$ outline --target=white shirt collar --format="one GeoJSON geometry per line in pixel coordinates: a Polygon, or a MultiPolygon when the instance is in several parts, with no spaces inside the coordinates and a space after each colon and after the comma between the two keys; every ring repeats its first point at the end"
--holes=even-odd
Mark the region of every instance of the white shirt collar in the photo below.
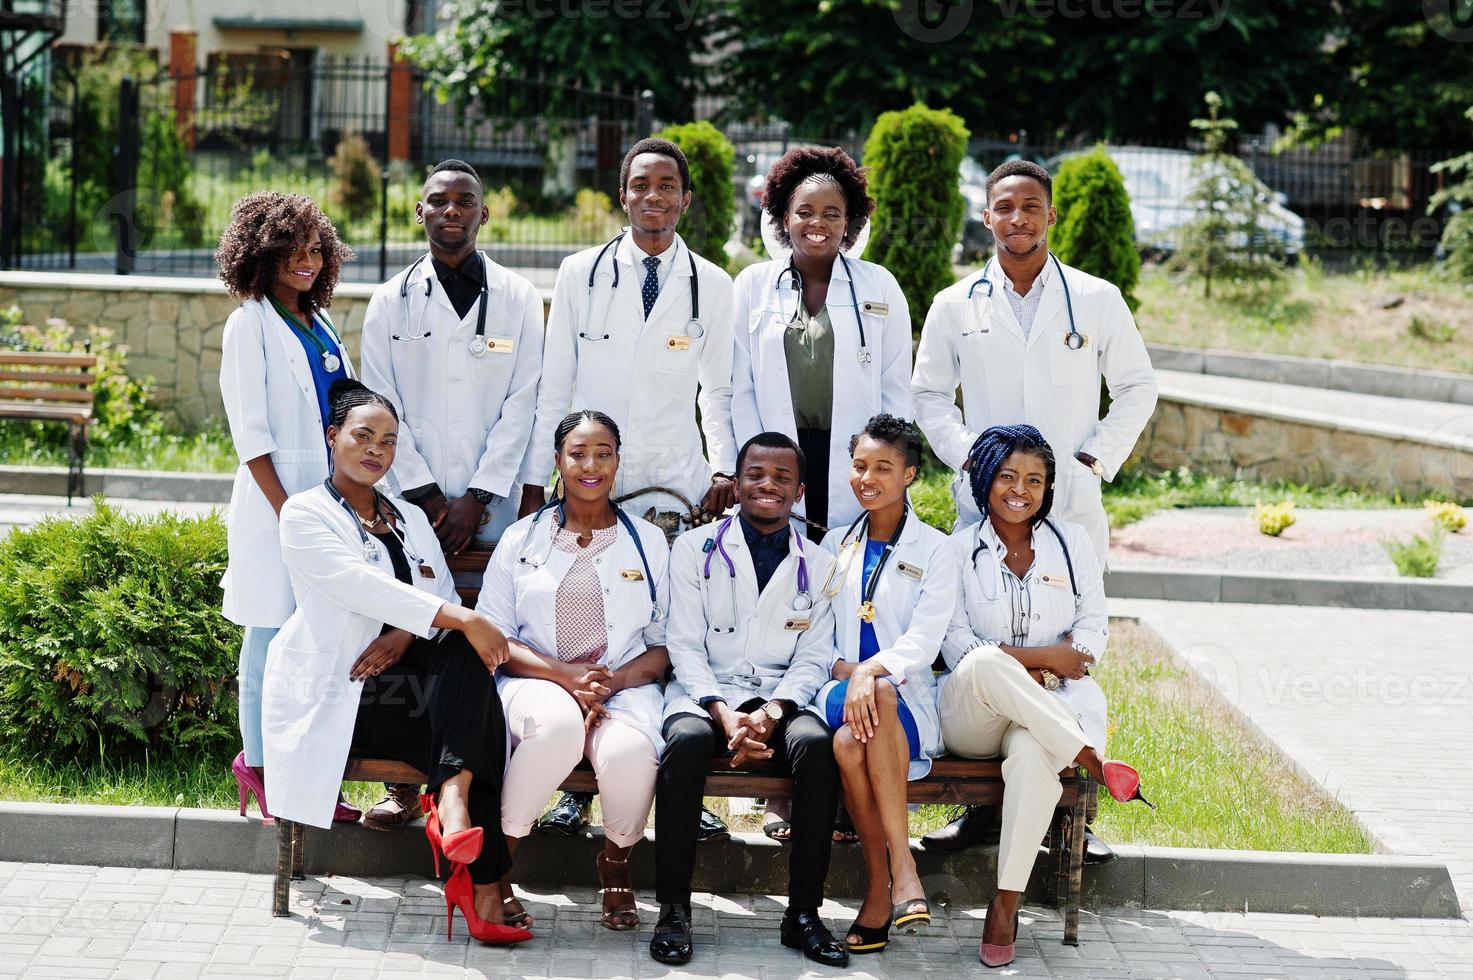
{"type": "Polygon", "coordinates": [[[1012,281],[1003,270],[1000,262],[996,264],[997,278],[1001,280],[1002,288],[1007,292],[1020,298],[1040,296],[1050,280],[1053,261],[1047,257],[1041,271],[1034,280],[1028,294],[1019,294],[1014,287],[1012,281]]]}
{"type": "MultiPolygon", "coordinates": [[[[635,244],[632,233],[626,233],[618,247],[618,257],[631,266],[637,266],[643,269],[643,260],[649,255],[635,244]]],[[[673,267],[674,258],[681,243],[680,235],[673,236],[670,246],[657,256],[660,260],[659,270],[663,272],[673,267]]]]}

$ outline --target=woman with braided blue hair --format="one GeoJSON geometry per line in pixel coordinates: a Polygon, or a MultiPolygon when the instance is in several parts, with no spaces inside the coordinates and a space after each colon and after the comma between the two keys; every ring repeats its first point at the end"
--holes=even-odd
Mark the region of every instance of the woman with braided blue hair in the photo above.
{"type": "Polygon", "coordinates": [[[989,427],[974,443],[968,455],[971,494],[983,518],[953,531],[952,553],[961,566],[961,594],[941,650],[948,669],[940,681],[939,710],[943,742],[948,753],[969,758],[1003,757],[1004,794],[997,891],[989,906],[978,957],[989,967],[1012,962],[1019,902],[1061,792],[1059,772],[1076,765],[1104,784],[1117,801],[1139,798],[1139,775],[1125,763],[1105,761],[1106,707],[1103,693],[1090,673],[1104,652],[1109,629],[1101,569],[1086,529],[1072,522],[1050,519],[1056,473],[1054,454],[1037,427],[1021,424],[989,427]]]}

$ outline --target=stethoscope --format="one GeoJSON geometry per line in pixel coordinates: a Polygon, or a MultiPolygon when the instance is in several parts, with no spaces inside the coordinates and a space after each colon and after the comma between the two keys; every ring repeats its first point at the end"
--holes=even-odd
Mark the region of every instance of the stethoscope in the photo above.
{"type": "MultiPolygon", "coordinates": [[[[731,586],[730,616],[725,617],[731,626],[712,625],[712,632],[730,634],[736,631],[735,594],[736,571],[734,562],[724,547],[723,538],[736,517],[732,515],[726,517],[719,526],[714,537],[707,546],[703,569],[703,578],[710,588],[712,557],[718,553],[728,569],[731,586]]],[[[813,601],[809,586],[809,578],[803,539],[796,529],[789,527],[796,544],[797,556],[796,592],[789,604],[794,611],[803,612],[812,608],[813,601]]],[[[723,617],[713,616],[717,621],[723,617]]]]}
{"type": "MultiPolygon", "coordinates": [[[[605,254],[617,247],[627,232],[623,231],[602,246],[597,255],[587,278],[587,301],[584,313],[584,323],[578,335],[582,339],[600,341],[609,339],[606,316],[604,332],[598,335],[592,333],[591,317],[593,304],[592,300],[598,271],[605,254]]],[[[700,320],[699,293],[699,278],[693,254],[687,245],[686,251],[691,277],[691,315],[685,326],[684,335],[693,340],[701,338],[705,332],[700,320]]],[[[620,273],[617,261],[611,258],[612,279],[612,289],[616,291],[620,281],[620,273]]]]}
{"type": "MultiPolygon", "coordinates": [[[[840,560],[835,562],[831,566],[821,593],[825,598],[835,598],[846,580],[855,555],[863,550],[861,543],[866,533],[855,534],[862,524],[867,532],[869,513],[865,512],[854,520],[841,538],[838,554],[840,560]]],[[[874,570],[867,581],[862,583],[861,602],[856,614],[863,622],[872,622],[875,614],[873,599],[887,563],[897,546],[910,514],[910,508],[908,503],[893,534],[887,542],[874,570]]]]}
{"type": "MultiPolygon", "coordinates": [[[[303,325],[272,296],[271,302],[278,314],[284,318],[293,330],[308,341],[316,351],[321,359],[324,370],[329,374],[337,372],[342,366],[342,361],[310,327],[303,325]]],[[[335,328],[324,312],[320,311],[314,315],[323,325],[339,351],[343,348],[342,341],[335,328]]]]}
{"type": "MultiPolygon", "coordinates": [[[[1042,522],[1053,534],[1058,541],[1063,553],[1074,599],[1076,610],[1082,605],[1082,596],[1079,591],[1069,549],[1064,537],[1051,520],[1044,518],[1042,522]]],[[[977,567],[977,555],[987,547],[982,535],[982,523],[990,519],[984,513],[983,522],[978,523],[976,531],[977,543],[971,554],[971,560],[974,570],[978,571],[980,580],[980,571],[977,567]]],[[[1002,589],[1001,569],[994,564],[994,574],[991,578],[993,586],[992,595],[983,595],[990,601],[1000,597],[1002,589]]]]}
{"type": "MultiPolygon", "coordinates": [[[[657,595],[656,583],[639,534],[632,521],[620,507],[611,504],[618,520],[628,533],[634,544],[642,566],[649,593],[651,605],[651,622],[661,619],[657,595]]],[[[554,509],[559,526],[566,523],[565,501],[559,497],[545,503],[534,515],[532,524],[528,531],[526,541],[535,543],[537,527],[544,513],[554,509]]],[[[553,547],[553,535],[549,534],[539,554],[529,554],[525,544],[517,559],[520,564],[536,569],[542,567],[550,557],[553,547]]]]}
{"type": "MultiPolygon", "coordinates": [[[[467,345],[470,355],[477,357],[483,356],[489,348],[485,336],[485,326],[489,294],[487,265],[484,256],[480,256],[482,263],[482,279],[478,304],[476,332],[467,345]]],[[[411,316],[409,294],[410,279],[426,256],[420,255],[407,270],[401,283],[400,294],[405,323],[412,329],[419,329],[423,326],[415,322],[411,316]]],[[[393,341],[416,341],[431,337],[431,331],[423,329],[421,333],[391,334],[393,341]]],[[[425,283],[425,298],[431,296],[434,276],[427,276],[425,283]]]]}
{"type": "MultiPolygon", "coordinates": [[[[868,348],[864,325],[851,270],[846,257],[841,252],[837,255],[845,271],[859,333],[858,363],[862,366],[872,363],[872,355],[868,348]]],[[[787,267],[779,274],[775,287],[780,292],[785,278],[791,278],[796,294],[796,301],[793,313],[788,319],[787,325],[791,327],[798,324],[803,310],[803,282],[801,274],[790,257],[787,267]]],[[[781,300],[778,308],[781,310],[781,300]]]]}
{"type": "MultiPolygon", "coordinates": [[[[375,490],[374,495],[374,511],[376,517],[384,517],[381,504],[386,506],[396,520],[392,523],[385,519],[385,523],[391,532],[399,541],[406,555],[413,564],[423,570],[428,567],[421,557],[409,546],[406,535],[399,528],[405,522],[402,514],[392,502],[375,490]]],[[[381,554],[378,544],[370,536],[363,525],[363,521],[352,506],[332,483],[330,477],[324,480],[324,485],[335,500],[353,519],[354,526],[358,532],[366,561],[377,563],[381,554]]]]}
{"type": "MultiPolygon", "coordinates": [[[[986,274],[995,259],[988,262],[978,279],[971,284],[967,293],[968,304],[973,308],[974,315],[970,328],[965,328],[960,332],[963,337],[989,332],[986,321],[994,289],[993,284],[986,274]],[[984,297],[988,302],[979,310],[973,302],[974,295],[980,287],[985,287],[984,297]]],[[[1070,330],[1064,336],[1065,347],[1075,351],[1081,350],[1087,345],[1087,338],[1077,330],[1072,304],[1072,298],[1068,283],[1058,259],[1050,251],[1049,258],[1054,264],[1063,288],[1070,330]]]]}

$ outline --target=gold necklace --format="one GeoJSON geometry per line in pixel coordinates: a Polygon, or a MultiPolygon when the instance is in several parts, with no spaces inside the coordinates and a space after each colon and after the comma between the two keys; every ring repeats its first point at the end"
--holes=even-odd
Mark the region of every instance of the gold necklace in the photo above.
{"type": "Polygon", "coordinates": [[[357,513],[355,509],[355,514],[364,528],[371,530],[383,522],[383,518],[381,514],[375,512],[373,520],[371,521],[364,519],[362,515],[357,513]]]}

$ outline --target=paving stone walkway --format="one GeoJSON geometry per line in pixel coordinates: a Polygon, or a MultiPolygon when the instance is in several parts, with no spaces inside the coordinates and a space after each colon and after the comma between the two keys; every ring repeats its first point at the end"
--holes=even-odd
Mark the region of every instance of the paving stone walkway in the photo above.
{"type": "Polygon", "coordinates": [[[1447,860],[1464,911],[1473,910],[1473,771],[1459,757],[1473,741],[1473,615],[1459,613],[1120,600],[1110,603],[1113,615],[1139,615],[1311,777],[1352,810],[1388,852],[1431,855],[1447,860]]]}
{"type": "MultiPolygon", "coordinates": [[[[1379,980],[1394,978],[1473,978],[1473,925],[1461,920],[1318,919],[1310,916],[1135,912],[1084,915],[1078,948],[1061,945],[1062,924],[1050,910],[1025,909],[1017,960],[1008,970],[986,970],[976,958],[984,911],[972,908],[941,910],[926,936],[898,939],[880,956],[855,958],[847,972],[814,968],[776,940],[782,905],[775,897],[696,898],[696,958],[684,971],[663,967],[647,957],[648,924],[635,932],[612,933],[597,925],[593,890],[529,894],[539,937],[513,950],[487,947],[468,941],[461,922],[454,941],[445,942],[443,901],[436,885],[423,879],[310,879],[294,886],[292,917],[278,920],[269,915],[270,879],[261,875],[0,863],[0,976],[88,978],[340,978],[546,976],[579,978],[707,976],[762,978],[819,977],[947,978],[970,977],[1077,978],[1081,979],[1241,977],[1379,980]]],[[[832,903],[823,910],[836,929],[848,925],[855,908],[832,903]]],[[[649,924],[657,911],[641,894],[640,913],[649,924]]]]}

